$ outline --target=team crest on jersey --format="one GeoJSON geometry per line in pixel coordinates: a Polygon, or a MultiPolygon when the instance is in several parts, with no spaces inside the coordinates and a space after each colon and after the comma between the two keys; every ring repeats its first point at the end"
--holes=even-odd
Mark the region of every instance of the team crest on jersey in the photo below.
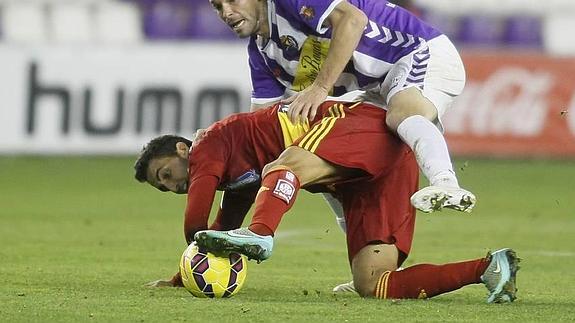
{"type": "Polygon", "coordinates": [[[289,35],[282,35],[284,36],[280,36],[280,44],[281,48],[285,51],[286,57],[294,58],[298,56],[298,48],[299,48],[298,44],[296,40],[293,36],[289,35]]]}
{"type": "Polygon", "coordinates": [[[284,36],[280,36],[280,41],[281,45],[284,50],[289,50],[287,49],[293,48],[297,49],[298,48],[298,44],[296,40],[293,36],[289,35],[282,35],[284,36]]]}
{"type": "Polygon", "coordinates": [[[313,19],[315,15],[315,11],[312,7],[306,6],[302,6],[299,13],[304,19],[309,20],[313,19]]]}

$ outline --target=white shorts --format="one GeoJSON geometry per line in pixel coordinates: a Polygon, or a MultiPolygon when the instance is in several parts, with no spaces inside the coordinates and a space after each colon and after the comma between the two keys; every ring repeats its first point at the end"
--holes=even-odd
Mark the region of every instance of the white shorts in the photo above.
{"type": "Polygon", "coordinates": [[[442,132],[441,117],[452,105],[455,98],[460,95],[464,87],[466,79],[464,66],[460,56],[455,47],[446,36],[442,35],[427,42],[427,46],[423,46],[398,61],[389,72],[378,90],[380,96],[387,105],[394,95],[401,91],[411,87],[416,87],[421,90],[422,94],[433,103],[438,113],[437,125],[442,132]]]}

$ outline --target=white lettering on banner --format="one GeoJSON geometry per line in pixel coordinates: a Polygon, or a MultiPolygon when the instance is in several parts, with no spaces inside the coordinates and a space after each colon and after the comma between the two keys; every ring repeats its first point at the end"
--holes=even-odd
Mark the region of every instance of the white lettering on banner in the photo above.
{"type": "Polygon", "coordinates": [[[443,121],[447,132],[453,134],[470,134],[478,136],[501,135],[526,136],[535,136],[543,131],[549,107],[546,97],[553,85],[554,80],[551,75],[539,72],[531,72],[527,70],[515,68],[505,68],[494,73],[488,79],[481,83],[475,83],[469,82],[461,96],[456,100],[453,108],[444,116],[443,121]]]}

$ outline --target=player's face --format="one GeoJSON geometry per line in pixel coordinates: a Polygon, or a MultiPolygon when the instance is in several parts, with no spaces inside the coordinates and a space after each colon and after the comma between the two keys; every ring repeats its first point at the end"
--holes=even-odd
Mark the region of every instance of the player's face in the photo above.
{"type": "Polygon", "coordinates": [[[267,1],[265,0],[210,0],[210,2],[219,16],[241,39],[261,32],[262,27],[267,31],[267,16],[262,11],[262,6],[261,1],[267,1]]]}
{"type": "Polygon", "coordinates": [[[179,194],[183,194],[187,193],[188,185],[188,159],[178,155],[176,156],[164,157],[153,159],[149,163],[147,175],[148,183],[162,191],[170,191],[179,194]]]}

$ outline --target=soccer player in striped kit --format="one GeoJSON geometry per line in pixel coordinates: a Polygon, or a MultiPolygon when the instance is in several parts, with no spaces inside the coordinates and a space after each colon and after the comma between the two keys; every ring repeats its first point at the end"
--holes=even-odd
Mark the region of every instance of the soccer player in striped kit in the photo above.
{"type": "Polygon", "coordinates": [[[415,152],[420,169],[431,184],[411,196],[411,202],[419,211],[432,212],[445,207],[468,212],[474,207],[476,199],[472,193],[460,187],[451,162],[446,142],[442,134],[441,117],[465,87],[465,73],[462,61],[456,49],[447,37],[406,10],[387,1],[380,0],[209,0],[220,17],[240,38],[249,37],[248,52],[252,83],[252,110],[281,100],[290,104],[289,117],[294,122],[299,117],[313,119],[319,106],[329,95],[338,96],[354,90],[366,90],[371,102],[377,102],[388,111],[384,122],[415,152]]]}

